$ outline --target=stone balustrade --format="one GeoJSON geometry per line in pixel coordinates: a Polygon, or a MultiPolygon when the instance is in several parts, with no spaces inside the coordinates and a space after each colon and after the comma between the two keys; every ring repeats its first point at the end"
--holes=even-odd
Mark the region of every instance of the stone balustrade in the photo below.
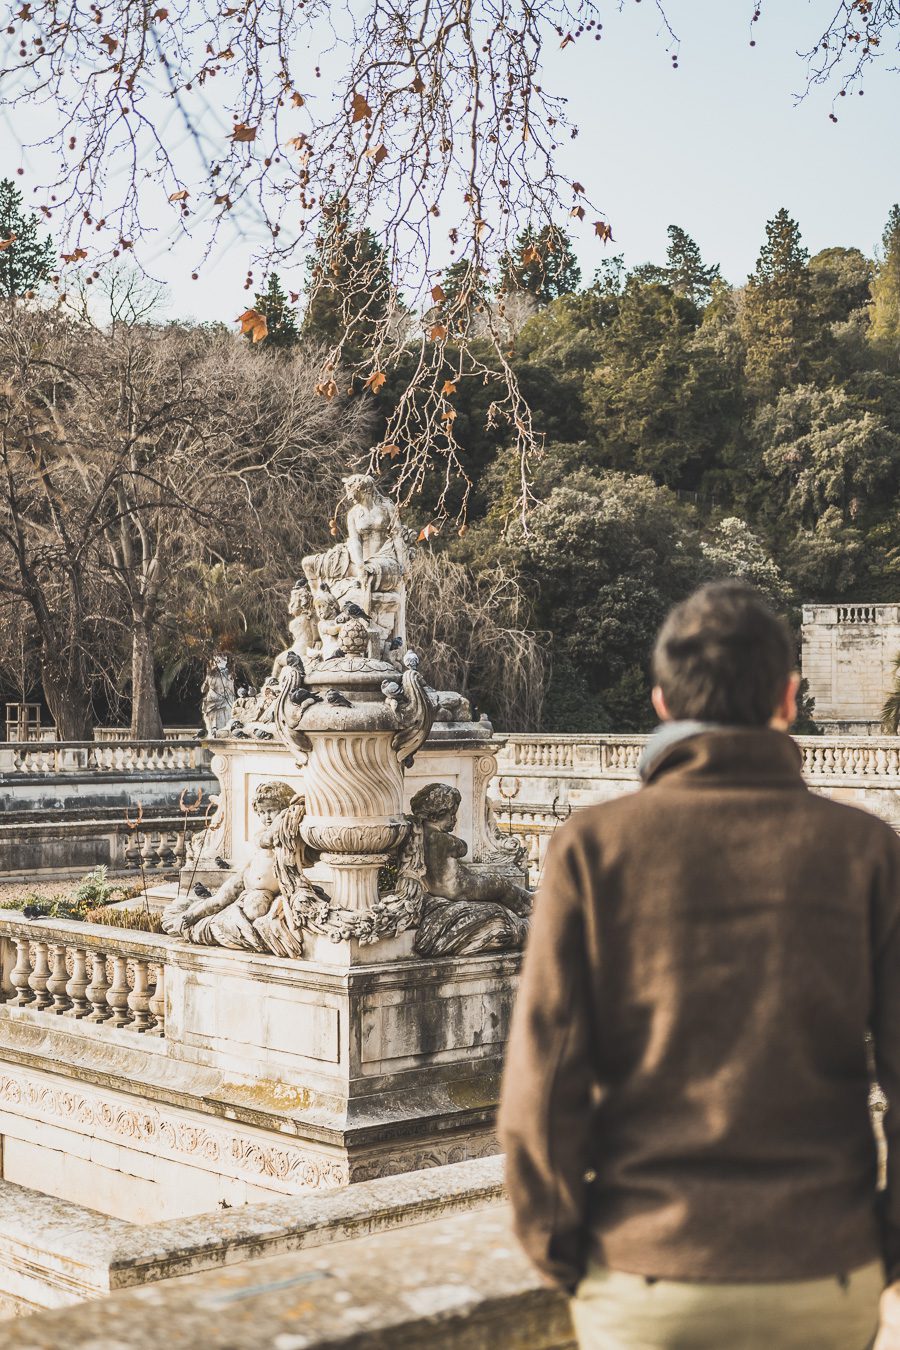
{"type": "MultiPolygon", "coordinates": [[[[550,834],[574,809],[608,800],[638,787],[638,766],[648,735],[601,735],[597,736],[513,734],[498,755],[498,769],[490,792],[501,828],[520,836],[526,846],[532,882],[539,877],[550,834]]],[[[814,790],[871,810],[900,830],[900,737],[873,737],[801,736],[795,738],[802,755],[804,777],[814,790]]]]}
{"type": "Polygon", "coordinates": [[[65,1019],[101,1025],[112,1034],[121,1031],[162,1037],[165,1033],[165,972],[167,940],[156,936],[63,920],[42,920],[37,923],[18,917],[0,916],[0,1002],[8,1009],[22,1010],[29,1020],[65,1019]]]}
{"type": "Polygon", "coordinates": [[[53,777],[90,774],[138,775],[167,773],[178,774],[193,774],[209,763],[209,751],[195,740],[136,741],[132,740],[104,740],[84,742],[12,742],[0,744],[0,779],[11,780],[18,776],[40,776],[53,777]]]}

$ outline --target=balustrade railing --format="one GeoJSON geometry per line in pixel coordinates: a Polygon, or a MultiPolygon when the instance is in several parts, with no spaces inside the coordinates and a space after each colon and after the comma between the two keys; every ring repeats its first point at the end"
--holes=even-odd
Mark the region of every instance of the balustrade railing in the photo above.
{"type": "Polygon", "coordinates": [[[63,776],[87,773],[104,773],[118,775],[195,771],[205,769],[209,762],[209,751],[195,741],[185,740],[141,741],[121,741],[59,742],[11,742],[0,745],[0,778],[23,776],[63,776]]]}
{"type": "MultiPolygon", "coordinates": [[[[620,736],[610,735],[589,737],[526,735],[512,734],[498,758],[500,781],[516,774],[526,778],[538,776],[636,778],[641,753],[649,738],[645,735],[620,736]]],[[[890,778],[900,780],[900,737],[843,737],[809,736],[795,738],[803,756],[803,773],[812,780],[841,778],[882,783],[890,778]]]]}
{"type": "Polygon", "coordinates": [[[160,1037],[165,1036],[165,972],[167,952],[166,938],[62,920],[28,920],[0,915],[0,1016],[14,1016],[47,1021],[57,1018],[101,1025],[110,1032],[127,1032],[160,1037]]]}

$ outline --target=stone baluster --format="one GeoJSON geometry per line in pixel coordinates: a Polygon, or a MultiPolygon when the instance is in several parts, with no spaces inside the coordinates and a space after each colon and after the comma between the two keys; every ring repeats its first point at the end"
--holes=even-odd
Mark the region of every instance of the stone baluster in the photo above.
{"type": "Polygon", "coordinates": [[[150,1010],[150,994],[148,962],[142,958],[135,958],[133,987],[128,997],[128,1007],[132,1013],[131,1030],[141,1033],[149,1029],[153,1020],[150,1010]]]}
{"type": "Polygon", "coordinates": [[[17,956],[16,963],[10,974],[10,983],[16,991],[16,996],[12,1001],[14,1006],[26,1006],[33,1001],[34,995],[29,982],[31,971],[30,943],[27,939],[15,938],[17,956]]]}
{"type": "Polygon", "coordinates": [[[86,1017],[90,1011],[90,1004],[85,992],[88,986],[87,965],[87,953],[83,947],[75,947],[73,951],[72,964],[72,972],[66,986],[66,992],[71,1004],[68,1015],[78,1019],[86,1017]]]}
{"type": "Polygon", "coordinates": [[[38,939],[35,943],[35,955],[33,967],[28,982],[35,995],[33,1006],[34,1010],[43,1010],[52,1004],[52,994],[48,992],[48,984],[51,973],[48,958],[48,943],[38,939]]]}
{"type": "Polygon", "coordinates": [[[93,1010],[86,1019],[91,1022],[102,1023],[109,1019],[112,1014],[107,1001],[107,992],[110,986],[107,978],[106,963],[106,954],[101,951],[94,951],[92,955],[92,979],[86,990],[86,995],[90,1002],[93,1010]]]}
{"type": "Polygon", "coordinates": [[[161,1037],[165,1036],[165,966],[160,962],[155,968],[155,981],[149,1001],[149,1010],[153,1019],[152,1034],[161,1037]]]}
{"type": "Polygon", "coordinates": [[[52,946],[53,961],[51,976],[47,983],[47,990],[52,998],[52,1012],[58,1015],[62,1014],[72,1006],[72,1002],[67,995],[68,974],[66,960],[67,951],[65,945],[57,943],[52,946]]]}
{"type": "Polygon", "coordinates": [[[117,953],[113,958],[113,978],[106,995],[107,1005],[112,1012],[111,1020],[113,1027],[118,1028],[126,1025],[132,1021],[132,1015],[129,1008],[129,989],[127,969],[127,957],[117,953]]]}
{"type": "Polygon", "coordinates": [[[158,855],[156,845],[150,831],[145,831],[142,837],[143,841],[140,853],[145,869],[152,869],[158,864],[158,855]]]}
{"type": "Polygon", "coordinates": [[[136,870],[139,868],[141,856],[141,848],[139,840],[135,832],[129,832],[126,843],[122,853],[122,859],[126,867],[130,870],[136,870]]]}

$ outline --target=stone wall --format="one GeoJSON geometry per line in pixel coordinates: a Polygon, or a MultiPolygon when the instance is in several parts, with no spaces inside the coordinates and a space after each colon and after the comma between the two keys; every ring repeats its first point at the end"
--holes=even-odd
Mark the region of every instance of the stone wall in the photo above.
{"type": "Polygon", "coordinates": [[[854,604],[850,605],[803,605],[802,672],[809,683],[809,691],[815,701],[814,718],[825,730],[833,733],[870,734],[879,732],[882,706],[894,680],[894,663],[900,652],[900,605],[854,604]]]}

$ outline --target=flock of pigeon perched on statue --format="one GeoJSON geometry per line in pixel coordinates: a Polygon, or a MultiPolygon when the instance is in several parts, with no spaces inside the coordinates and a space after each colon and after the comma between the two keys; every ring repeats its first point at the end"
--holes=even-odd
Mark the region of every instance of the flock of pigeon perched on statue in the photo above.
{"type": "MultiPolygon", "coordinates": [[[[289,697],[292,703],[301,708],[307,705],[323,701],[332,706],[341,707],[352,707],[352,702],[338,690],[333,688],[326,691],[324,696],[312,691],[303,683],[306,673],[303,661],[297,652],[289,651],[285,657],[286,664],[294,670],[300,681],[290,692],[289,697]]],[[[389,708],[397,715],[409,704],[409,696],[404,690],[400,680],[388,678],[381,683],[381,691],[389,708]]],[[[274,734],[262,727],[255,727],[251,733],[246,731],[243,722],[235,718],[229,726],[229,732],[236,739],[256,739],[262,741],[274,740],[274,734]]],[[[369,619],[361,607],[354,603],[348,603],[339,617],[345,622],[354,619],[369,619]]],[[[402,657],[406,672],[416,672],[419,667],[419,658],[415,652],[409,651],[402,657]]],[[[403,645],[403,639],[397,635],[388,644],[389,650],[396,651],[403,645]]],[[[257,692],[251,687],[242,687],[237,691],[239,698],[250,697],[257,692]]],[[[333,653],[333,658],[340,657],[345,654],[339,649],[333,653]]]]}

